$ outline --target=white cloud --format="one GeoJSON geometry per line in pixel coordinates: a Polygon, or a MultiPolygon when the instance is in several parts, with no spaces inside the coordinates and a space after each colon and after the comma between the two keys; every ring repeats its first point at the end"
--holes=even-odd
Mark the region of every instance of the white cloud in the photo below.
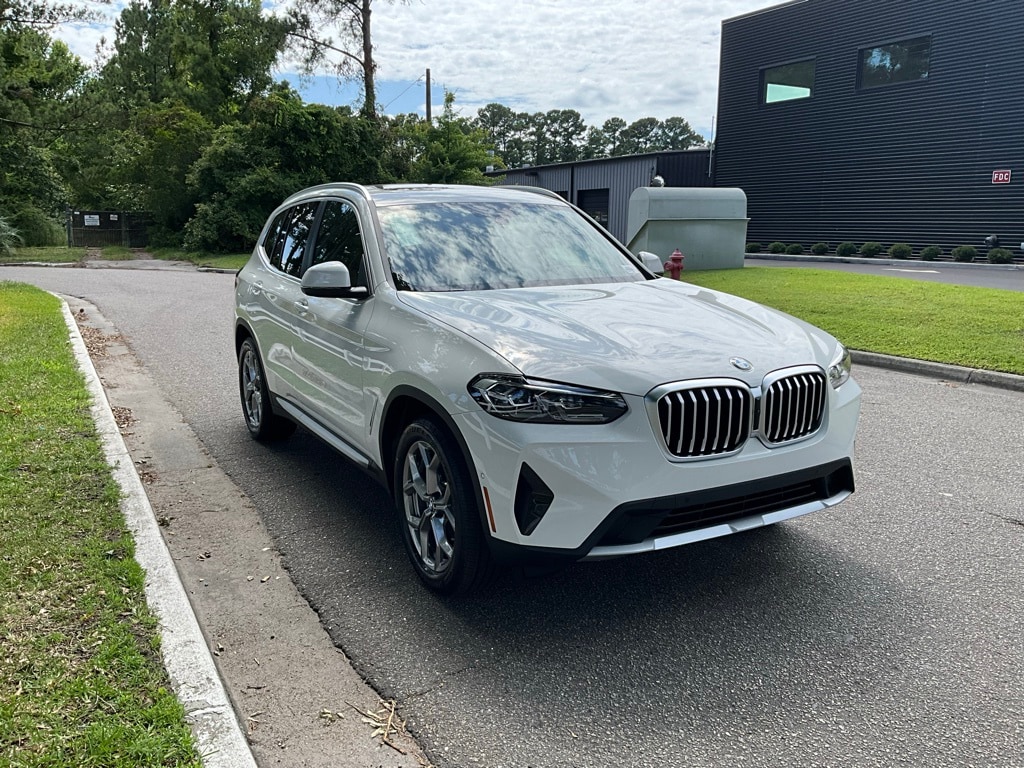
{"type": "MultiPolygon", "coordinates": [[[[392,2],[376,1],[373,8],[373,34],[379,81],[415,82],[429,66],[436,87],[434,101],[439,104],[442,87],[454,92],[462,112],[470,114],[485,103],[497,101],[521,112],[576,108],[592,126],[614,115],[630,121],[643,117],[683,116],[698,130],[707,133],[716,110],[721,20],[772,5],[771,0],[577,0],[416,0],[392,2]]],[[[113,36],[110,28],[57,30],[77,54],[89,60],[100,35],[113,36]]]]}

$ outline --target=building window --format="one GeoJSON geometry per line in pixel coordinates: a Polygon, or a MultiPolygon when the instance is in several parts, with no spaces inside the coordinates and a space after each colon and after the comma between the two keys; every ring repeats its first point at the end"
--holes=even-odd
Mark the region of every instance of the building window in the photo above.
{"type": "Polygon", "coordinates": [[[769,68],[762,71],[762,95],[763,103],[768,104],[787,101],[810,98],[813,91],[815,72],[815,60],[809,60],[769,68]]]}
{"type": "Polygon", "coordinates": [[[858,80],[859,88],[870,88],[905,82],[920,81],[928,78],[929,72],[931,36],[924,36],[860,50],[858,80]]]}

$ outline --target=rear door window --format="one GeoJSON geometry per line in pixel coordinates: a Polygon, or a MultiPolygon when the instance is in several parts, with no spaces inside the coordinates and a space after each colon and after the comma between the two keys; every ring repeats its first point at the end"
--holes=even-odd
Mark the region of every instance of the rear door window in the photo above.
{"type": "Polygon", "coordinates": [[[272,267],[289,275],[297,277],[301,276],[303,259],[320,203],[302,203],[283,211],[275,220],[267,234],[264,244],[264,250],[272,267]]]}

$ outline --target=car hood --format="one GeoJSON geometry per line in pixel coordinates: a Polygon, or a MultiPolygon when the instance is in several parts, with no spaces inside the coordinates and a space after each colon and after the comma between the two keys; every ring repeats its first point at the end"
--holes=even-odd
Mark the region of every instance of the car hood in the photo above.
{"type": "Polygon", "coordinates": [[[733,296],[668,279],[641,282],[546,288],[532,288],[450,293],[400,293],[402,301],[488,346],[527,376],[640,395],[665,382],[696,378],[730,376],[756,386],[767,372],[793,365],[815,363],[825,367],[836,342],[828,334],[785,314],[733,296]],[[729,364],[732,357],[742,357],[753,365],[746,373],[729,364]]]}

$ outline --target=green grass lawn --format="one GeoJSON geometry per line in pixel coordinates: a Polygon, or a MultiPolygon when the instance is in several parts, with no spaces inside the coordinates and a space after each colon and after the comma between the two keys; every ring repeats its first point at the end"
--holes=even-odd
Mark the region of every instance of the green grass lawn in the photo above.
{"type": "Polygon", "coordinates": [[[747,267],[736,270],[684,272],[686,282],[732,293],[779,309],[823,328],[854,349],[1024,375],[1024,294],[1019,292],[933,283],[902,278],[862,275],[827,270],[747,267]]]}
{"type": "Polygon", "coordinates": [[[157,625],[144,600],[144,573],[133,558],[134,544],[119,507],[119,492],[103,456],[89,412],[89,399],[69,346],[67,329],[57,299],[33,287],[0,281],[0,764],[14,768],[101,766],[201,766],[183,711],[171,688],[160,657],[157,625]]]}
{"type": "Polygon", "coordinates": [[[71,263],[83,260],[86,252],[86,248],[70,248],[66,246],[47,246],[43,247],[30,247],[14,248],[10,254],[0,254],[0,263],[36,262],[53,263],[71,263]]]}

